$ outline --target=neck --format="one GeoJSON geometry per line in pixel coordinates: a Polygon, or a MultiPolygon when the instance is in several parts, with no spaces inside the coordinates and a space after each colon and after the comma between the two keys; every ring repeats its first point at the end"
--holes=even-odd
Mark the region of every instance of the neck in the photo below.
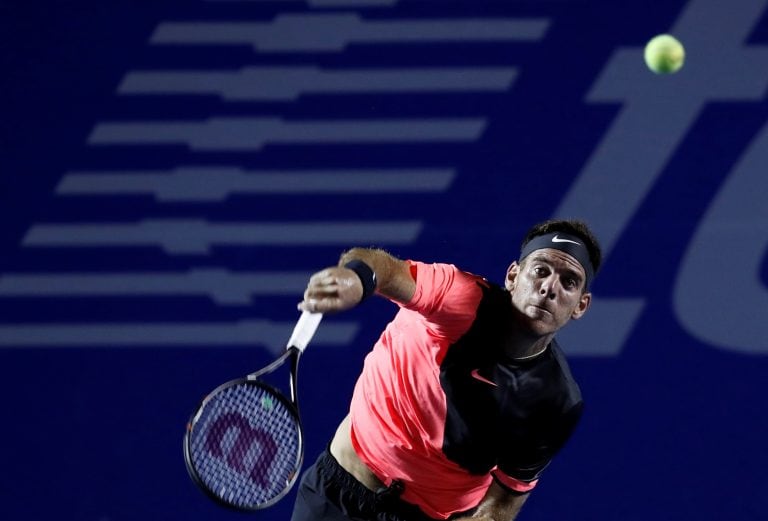
{"type": "Polygon", "coordinates": [[[523,360],[532,359],[537,357],[545,352],[549,343],[548,342],[541,345],[537,345],[529,350],[528,354],[520,356],[513,356],[512,359],[515,360],[523,360]]]}
{"type": "Polygon", "coordinates": [[[543,336],[538,336],[522,334],[518,331],[513,331],[507,338],[504,348],[505,354],[510,358],[516,360],[522,360],[535,357],[543,353],[554,337],[554,333],[543,336]]]}
{"type": "Polygon", "coordinates": [[[506,337],[504,344],[504,351],[506,356],[511,359],[519,360],[533,358],[544,352],[554,337],[555,333],[538,334],[531,330],[529,325],[527,324],[528,320],[521,311],[512,304],[512,317],[507,326],[506,337]]]}

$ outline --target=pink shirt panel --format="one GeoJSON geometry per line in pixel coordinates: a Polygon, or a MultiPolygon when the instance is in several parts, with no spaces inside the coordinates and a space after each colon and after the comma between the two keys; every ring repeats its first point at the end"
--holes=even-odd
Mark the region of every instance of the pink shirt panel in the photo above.
{"type": "MultiPolygon", "coordinates": [[[[430,517],[444,519],[455,513],[473,508],[482,500],[492,480],[491,474],[473,475],[446,457],[442,451],[446,414],[446,398],[440,383],[440,366],[448,348],[468,330],[475,318],[476,309],[483,295],[480,285],[488,284],[480,277],[462,272],[452,265],[411,262],[416,271],[416,291],[411,301],[403,305],[365,360],[364,368],[356,385],[351,405],[352,443],[361,460],[388,486],[395,479],[401,480],[405,486],[402,499],[417,505],[430,517]]],[[[504,481],[512,480],[522,487],[530,486],[509,477],[504,481]]]]}

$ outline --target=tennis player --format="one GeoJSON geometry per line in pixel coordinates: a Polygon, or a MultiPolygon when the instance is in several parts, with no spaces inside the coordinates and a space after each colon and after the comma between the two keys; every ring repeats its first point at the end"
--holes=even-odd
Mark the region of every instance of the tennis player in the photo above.
{"type": "Polygon", "coordinates": [[[380,249],[353,248],[342,255],[339,264],[312,275],[299,308],[325,314],[349,309],[374,293],[393,301],[400,309],[366,358],[352,397],[349,415],[342,421],[329,447],[303,475],[291,521],[335,520],[420,521],[447,519],[513,521],[547,465],[570,436],[581,415],[583,400],[554,335],[561,327],[585,314],[591,302],[590,284],[601,263],[601,251],[595,236],[582,221],[554,220],[535,225],[527,233],[518,259],[508,267],[503,288],[449,264],[429,264],[396,258],[380,249]]]}

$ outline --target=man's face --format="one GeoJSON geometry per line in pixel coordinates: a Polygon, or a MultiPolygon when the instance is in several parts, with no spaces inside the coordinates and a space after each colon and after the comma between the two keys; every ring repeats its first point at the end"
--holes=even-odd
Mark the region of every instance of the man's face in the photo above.
{"type": "Polygon", "coordinates": [[[513,305],[522,315],[525,322],[534,334],[545,335],[556,332],[571,319],[578,319],[585,313],[591,301],[591,294],[583,291],[586,279],[583,267],[571,256],[559,250],[546,248],[534,251],[523,260],[521,265],[514,261],[508,270],[505,284],[511,295],[513,305]]]}

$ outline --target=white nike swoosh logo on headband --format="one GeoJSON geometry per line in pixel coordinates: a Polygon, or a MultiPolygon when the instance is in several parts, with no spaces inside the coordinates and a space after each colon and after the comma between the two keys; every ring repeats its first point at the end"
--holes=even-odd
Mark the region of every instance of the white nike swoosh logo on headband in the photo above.
{"type": "Polygon", "coordinates": [[[551,240],[551,242],[556,243],[564,243],[562,242],[572,243],[581,246],[581,243],[580,243],[576,241],[566,239],[562,239],[557,235],[555,235],[551,240]]]}

